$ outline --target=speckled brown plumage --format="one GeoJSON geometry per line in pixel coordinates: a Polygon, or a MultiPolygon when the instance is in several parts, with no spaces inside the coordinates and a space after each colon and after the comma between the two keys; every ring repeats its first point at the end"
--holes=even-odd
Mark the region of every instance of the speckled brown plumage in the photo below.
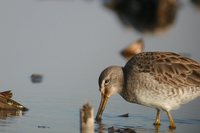
{"type": "Polygon", "coordinates": [[[159,81],[159,83],[162,83],[172,85],[177,87],[190,85],[191,86],[200,86],[200,64],[197,62],[191,59],[174,53],[168,52],[146,52],[135,55],[127,64],[126,63],[125,69],[129,69],[129,71],[131,70],[137,73],[138,72],[147,72],[154,76],[155,80],[159,81]]]}
{"type": "Polygon", "coordinates": [[[200,65],[198,62],[186,57],[184,57],[175,53],[167,52],[144,52],[135,55],[130,59],[124,67],[116,66],[111,66],[105,69],[101,74],[99,78],[99,83],[100,91],[102,95],[102,101],[99,110],[97,114],[97,119],[100,118],[103,111],[105,107],[106,102],[110,96],[118,92],[126,101],[154,108],[157,110],[157,115],[155,125],[160,125],[160,110],[163,110],[167,112],[169,119],[171,129],[176,127],[172,117],[170,111],[178,108],[182,105],[200,96],[200,65]]]}

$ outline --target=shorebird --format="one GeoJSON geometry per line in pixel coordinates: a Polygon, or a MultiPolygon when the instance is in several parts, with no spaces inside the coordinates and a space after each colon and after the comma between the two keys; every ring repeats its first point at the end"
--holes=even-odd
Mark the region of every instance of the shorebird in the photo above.
{"type": "Polygon", "coordinates": [[[125,100],[129,102],[154,108],[157,110],[157,115],[154,123],[155,127],[160,125],[160,109],[166,112],[168,116],[170,125],[169,128],[174,129],[176,128],[175,123],[171,114],[170,111],[179,108],[183,104],[187,103],[192,100],[200,96],[200,64],[196,61],[178,54],[170,52],[143,52],[138,54],[137,54],[130,59],[124,67],[118,66],[111,66],[102,71],[99,78],[99,89],[101,93],[101,100],[98,111],[96,116],[96,120],[100,120],[105,107],[109,97],[117,93],[121,95],[125,100]]]}

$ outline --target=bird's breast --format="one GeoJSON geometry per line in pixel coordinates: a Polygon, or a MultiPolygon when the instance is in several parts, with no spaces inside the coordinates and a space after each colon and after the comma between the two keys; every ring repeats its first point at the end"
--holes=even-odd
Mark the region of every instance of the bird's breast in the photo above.
{"type": "MultiPolygon", "coordinates": [[[[135,103],[150,107],[157,108],[165,110],[169,110],[177,108],[182,104],[186,103],[199,96],[200,92],[199,91],[195,93],[195,87],[181,87],[177,88],[173,86],[171,86],[167,84],[162,84],[157,81],[151,74],[147,73],[136,73],[132,75],[129,75],[126,77],[127,79],[125,83],[125,88],[123,91],[122,96],[126,101],[135,103]]],[[[200,90],[198,89],[196,89],[196,90],[200,90]]]]}

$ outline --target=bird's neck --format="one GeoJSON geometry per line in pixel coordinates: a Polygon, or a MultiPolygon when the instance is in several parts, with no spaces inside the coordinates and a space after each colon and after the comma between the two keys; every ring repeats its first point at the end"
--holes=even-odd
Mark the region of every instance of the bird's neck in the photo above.
{"type": "Polygon", "coordinates": [[[131,92],[133,91],[130,92],[128,88],[127,84],[125,80],[126,80],[126,76],[124,71],[125,71],[122,67],[123,72],[123,76],[122,79],[123,79],[121,83],[122,83],[121,86],[121,90],[120,88],[119,94],[127,101],[133,103],[137,103],[137,102],[136,98],[135,93],[131,92]]]}
{"type": "Polygon", "coordinates": [[[117,89],[119,94],[123,92],[124,86],[124,75],[123,68],[122,66],[120,71],[118,71],[118,77],[117,75],[118,79],[118,86],[117,84],[118,88],[117,89]]]}

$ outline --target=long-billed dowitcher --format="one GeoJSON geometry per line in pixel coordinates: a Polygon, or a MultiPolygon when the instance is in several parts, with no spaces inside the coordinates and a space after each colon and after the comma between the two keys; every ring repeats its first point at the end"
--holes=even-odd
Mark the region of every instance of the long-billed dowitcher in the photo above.
{"type": "Polygon", "coordinates": [[[101,100],[99,108],[97,113],[96,120],[102,119],[100,118],[105,108],[107,102],[110,96],[114,94],[119,93],[126,101],[154,108],[157,110],[157,114],[154,125],[160,125],[160,110],[164,110],[167,114],[169,119],[170,126],[169,127],[173,129],[176,128],[175,123],[171,114],[170,111],[176,109],[182,105],[200,96],[200,64],[192,59],[179,55],[175,53],[167,52],[144,52],[136,55],[130,59],[124,67],[118,66],[111,66],[105,69],[100,75],[99,80],[99,84],[101,95],[101,100]]]}

